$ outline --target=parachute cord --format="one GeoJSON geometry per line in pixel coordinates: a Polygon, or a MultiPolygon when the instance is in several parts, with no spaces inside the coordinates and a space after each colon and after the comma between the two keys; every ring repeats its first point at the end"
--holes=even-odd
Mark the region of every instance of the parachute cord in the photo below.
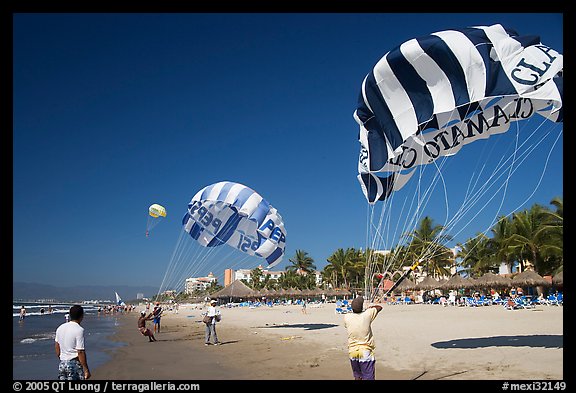
{"type": "Polygon", "coordinates": [[[533,192],[521,203],[512,211],[514,211],[518,210],[521,206],[525,205],[528,201],[535,193],[541,184],[553,150],[561,136],[562,136],[562,130],[561,130],[555,140],[552,147],[548,153],[543,169],[541,173],[537,184],[534,188],[533,192]]]}
{"type": "Polygon", "coordinates": [[[168,276],[170,271],[173,267],[176,262],[175,255],[176,255],[179,248],[179,246],[182,242],[183,235],[186,231],[181,230],[174,249],[171,257],[168,264],[167,270],[166,270],[157,293],[157,297],[159,296],[162,291],[163,287],[164,289],[164,284],[168,276]]]}

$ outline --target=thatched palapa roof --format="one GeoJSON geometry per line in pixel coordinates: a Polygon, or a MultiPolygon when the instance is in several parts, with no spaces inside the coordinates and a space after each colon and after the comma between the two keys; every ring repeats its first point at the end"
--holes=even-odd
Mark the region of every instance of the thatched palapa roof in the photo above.
{"type": "Polygon", "coordinates": [[[552,280],[552,284],[558,286],[563,286],[563,271],[560,272],[553,276],[552,280]]]}
{"type": "Polygon", "coordinates": [[[495,274],[491,272],[487,272],[476,280],[476,286],[482,288],[504,288],[512,286],[512,280],[499,274],[495,274]]]}
{"type": "Polygon", "coordinates": [[[453,276],[446,282],[440,287],[443,289],[463,289],[472,288],[475,284],[474,282],[469,279],[463,278],[460,274],[456,274],[453,276]]]}
{"type": "Polygon", "coordinates": [[[395,289],[394,292],[400,292],[408,290],[412,290],[415,288],[416,284],[409,278],[405,278],[395,289]]]}
{"type": "Polygon", "coordinates": [[[236,280],[221,290],[211,295],[211,297],[216,298],[246,298],[254,296],[256,292],[241,281],[240,280],[236,280]]]}
{"type": "Polygon", "coordinates": [[[525,270],[512,278],[512,284],[522,286],[548,286],[551,284],[547,280],[534,271],[530,270],[525,270]]]}
{"type": "Polygon", "coordinates": [[[430,290],[438,288],[440,285],[438,281],[431,276],[427,276],[420,282],[419,282],[415,285],[415,289],[418,290],[430,290]]]}

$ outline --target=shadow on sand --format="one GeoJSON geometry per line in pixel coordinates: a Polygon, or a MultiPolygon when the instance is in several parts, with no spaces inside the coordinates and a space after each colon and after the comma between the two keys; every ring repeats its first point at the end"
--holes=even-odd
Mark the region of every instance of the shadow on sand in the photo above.
{"type": "Polygon", "coordinates": [[[287,324],[259,326],[258,328],[301,328],[307,330],[312,330],[325,329],[334,327],[339,326],[335,324],[319,323],[304,323],[302,324],[287,324]]]}
{"type": "Polygon", "coordinates": [[[438,342],[431,344],[434,348],[443,349],[466,349],[475,348],[498,347],[520,347],[524,346],[531,347],[554,348],[563,348],[563,335],[515,335],[511,336],[500,336],[473,338],[458,339],[446,341],[438,342]]]}

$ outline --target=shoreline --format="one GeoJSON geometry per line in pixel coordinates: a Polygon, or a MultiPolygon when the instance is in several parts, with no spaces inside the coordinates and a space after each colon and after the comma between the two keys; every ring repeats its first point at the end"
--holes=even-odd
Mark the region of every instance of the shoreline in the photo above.
{"type": "MultiPolygon", "coordinates": [[[[122,317],[117,333],[110,339],[127,344],[113,350],[109,361],[92,370],[93,379],[190,380],[353,380],[347,355],[346,336],[341,315],[335,313],[333,304],[325,304],[317,307],[309,306],[305,315],[299,306],[260,307],[255,309],[220,307],[223,317],[217,328],[221,346],[204,346],[204,325],[200,322],[202,310],[181,306],[179,314],[167,314],[162,317],[161,334],[156,334],[157,342],[151,343],[136,330],[137,312],[122,317]]],[[[539,306],[535,309],[507,310],[500,306],[470,307],[444,307],[437,305],[386,305],[373,324],[376,347],[376,380],[563,380],[563,307],[539,306]]]]}

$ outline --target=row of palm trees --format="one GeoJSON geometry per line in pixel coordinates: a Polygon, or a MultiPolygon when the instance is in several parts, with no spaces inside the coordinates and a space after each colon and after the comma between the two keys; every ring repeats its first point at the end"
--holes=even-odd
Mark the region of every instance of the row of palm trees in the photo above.
{"type": "MultiPolygon", "coordinates": [[[[363,288],[367,274],[373,271],[387,270],[399,274],[404,266],[409,266],[416,260],[422,260],[421,269],[428,275],[435,277],[449,276],[454,267],[466,272],[471,277],[479,277],[488,272],[498,273],[501,263],[508,265],[510,272],[516,264],[522,272],[529,263],[539,275],[554,275],[563,270],[563,199],[557,196],[550,203],[553,209],[535,203],[531,208],[500,218],[487,234],[482,232],[462,243],[458,243],[456,256],[446,245],[452,238],[441,225],[436,225],[431,217],[424,217],[414,231],[405,235],[409,241],[404,245],[398,247],[386,255],[369,250],[350,248],[340,248],[327,258],[328,263],[321,272],[324,285],[328,284],[335,288],[363,288]]],[[[304,250],[297,250],[295,256],[288,260],[292,263],[286,267],[286,272],[276,284],[269,281],[252,281],[256,287],[274,287],[309,289],[314,287],[313,275],[309,274],[316,269],[313,258],[304,250]]]]}

